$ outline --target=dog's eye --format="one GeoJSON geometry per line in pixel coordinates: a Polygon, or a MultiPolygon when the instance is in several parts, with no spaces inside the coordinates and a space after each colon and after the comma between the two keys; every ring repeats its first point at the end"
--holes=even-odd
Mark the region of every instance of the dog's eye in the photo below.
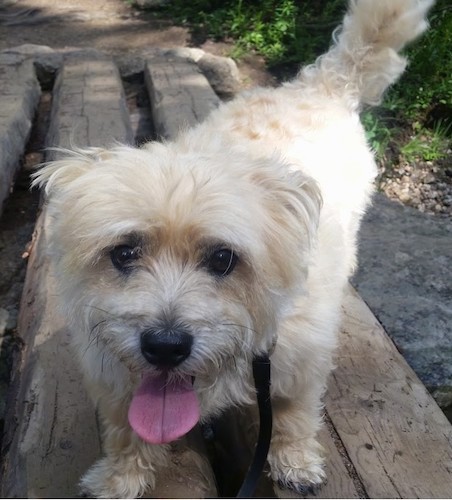
{"type": "Polygon", "coordinates": [[[230,249],[223,248],[212,253],[207,260],[207,266],[210,273],[220,277],[224,277],[232,272],[238,260],[238,256],[230,249]]]}
{"type": "Polygon", "coordinates": [[[133,247],[126,245],[120,245],[113,248],[110,252],[110,257],[113,264],[118,270],[122,271],[126,271],[130,269],[131,264],[135,261],[140,258],[141,254],[141,247],[133,247]]]}

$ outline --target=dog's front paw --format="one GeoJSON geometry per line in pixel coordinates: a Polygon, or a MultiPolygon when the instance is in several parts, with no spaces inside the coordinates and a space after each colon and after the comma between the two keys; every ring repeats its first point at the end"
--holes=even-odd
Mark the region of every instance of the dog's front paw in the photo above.
{"type": "Polygon", "coordinates": [[[95,463],[87,472],[80,481],[80,486],[82,495],[92,498],[139,498],[144,492],[147,486],[154,484],[155,478],[153,472],[135,467],[128,466],[121,460],[121,466],[118,466],[118,462],[114,462],[107,457],[95,463]]]}
{"type": "Polygon", "coordinates": [[[326,474],[324,468],[324,460],[320,453],[321,447],[314,439],[311,439],[287,446],[272,450],[269,455],[268,459],[271,471],[271,476],[276,486],[280,489],[291,490],[298,494],[304,496],[315,493],[326,481],[326,474]]]}

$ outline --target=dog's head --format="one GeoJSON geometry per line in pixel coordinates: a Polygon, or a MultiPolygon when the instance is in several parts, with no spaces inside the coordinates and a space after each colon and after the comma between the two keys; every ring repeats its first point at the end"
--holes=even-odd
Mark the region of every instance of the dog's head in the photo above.
{"type": "MultiPolygon", "coordinates": [[[[309,250],[314,241],[320,206],[319,193],[314,183],[297,172],[293,172],[278,158],[259,160],[248,158],[245,151],[231,151],[215,158],[178,152],[168,146],[156,143],[141,149],[119,147],[109,151],[94,149],[73,153],[42,168],[36,175],[35,183],[45,187],[51,224],[50,240],[62,309],[71,327],[89,377],[107,379],[107,383],[115,384],[115,372],[126,372],[134,381],[164,372],[172,380],[194,381],[200,395],[208,386],[213,391],[203,407],[222,405],[212,395],[231,374],[248,384],[247,375],[253,354],[269,350],[280,321],[302,290],[309,259],[309,250]]],[[[230,397],[224,386],[220,391],[225,404],[230,397]]],[[[250,397],[244,393],[235,397],[250,397]]]]}

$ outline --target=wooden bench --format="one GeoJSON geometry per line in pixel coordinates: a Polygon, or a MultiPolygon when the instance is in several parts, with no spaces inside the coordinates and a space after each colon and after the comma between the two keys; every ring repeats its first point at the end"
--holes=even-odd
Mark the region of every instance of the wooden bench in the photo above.
{"type": "MultiPolygon", "coordinates": [[[[321,439],[328,453],[327,468],[329,480],[316,496],[320,498],[443,498],[452,496],[452,427],[418,378],[404,360],[367,306],[350,286],[343,301],[343,319],[336,368],[331,377],[325,403],[325,426],[321,433],[321,439]]],[[[1,497],[76,497],[78,479],[101,453],[101,441],[95,411],[85,393],[69,347],[68,331],[55,312],[54,279],[46,254],[46,230],[49,223],[44,207],[37,222],[22,301],[18,329],[24,347],[15,364],[4,439],[1,488],[1,497]]],[[[119,74],[113,63],[105,58],[67,57],[54,87],[53,107],[48,143],[69,148],[71,144],[96,146],[109,145],[112,140],[131,141],[131,130],[119,74]]],[[[208,442],[208,449],[215,448],[217,481],[198,429],[174,445],[171,467],[160,474],[157,486],[149,495],[161,498],[189,497],[200,498],[232,494],[252,454],[238,423],[243,416],[236,414],[216,426],[216,440],[208,442]]],[[[154,58],[147,63],[145,73],[156,129],[161,136],[172,138],[181,124],[192,125],[201,120],[220,102],[194,63],[179,59],[154,58]]],[[[259,496],[275,496],[268,481],[263,478],[258,491],[259,496]]],[[[281,495],[293,496],[286,492],[276,492],[281,495]]]]}

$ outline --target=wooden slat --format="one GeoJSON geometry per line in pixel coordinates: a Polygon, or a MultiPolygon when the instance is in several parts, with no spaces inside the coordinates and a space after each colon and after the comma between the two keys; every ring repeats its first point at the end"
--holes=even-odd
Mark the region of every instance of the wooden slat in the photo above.
{"type": "Polygon", "coordinates": [[[370,498],[441,498],[450,497],[452,490],[452,427],[424,386],[397,350],[371,312],[354,290],[350,286],[343,303],[345,315],[342,329],[336,369],[331,379],[326,405],[328,413],[356,470],[370,498]]]}
{"type": "Polygon", "coordinates": [[[48,222],[45,216],[40,215],[35,231],[35,242],[30,255],[26,282],[19,315],[18,332],[25,345],[21,366],[16,372],[12,383],[14,397],[8,401],[7,429],[8,449],[4,461],[2,497],[75,497],[77,493],[77,484],[81,475],[92,463],[100,451],[97,427],[94,411],[85,393],[73,357],[67,348],[68,334],[55,311],[54,279],[51,275],[46,255],[46,231],[48,222]]]}
{"type": "Polygon", "coordinates": [[[319,439],[325,450],[326,456],[326,463],[327,483],[316,493],[315,498],[358,498],[362,497],[362,491],[358,490],[353,480],[352,475],[353,471],[348,470],[347,465],[353,469],[353,466],[346,456],[341,455],[339,449],[325,423],[320,432],[319,439]]]}
{"type": "Polygon", "coordinates": [[[38,80],[31,60],[24,60],[23,55],[3,53],[0,56],[0,215],[4,201],[9,195],[11,186],[20,166],[20,158],[24,151],[31,130],[32,122],[39,100],[41,92],[38,80]]]}
{"type": "Polygon", "coordinates": [[[94,146],[110,146],[117,142],[132,144],[133,136],[122,85],[117,67],[108,59],[99,55],[98,57],[86,56],[82,54],[68,58],[59,73],[54,87],[53,98],[55,103],[52,108],[51,122],[47,140],[48,146],[58,146],[64,148],[94,146]]]}
{"type": "Polygon", "coordinates": [[[191,61],[175,57],[154,57],[147,61],[145,69],[145,79],[149,94],[152,108],[155,129],[158,136],[166,139],[170,138],[174,139],[180,131],[193,126],[205,119],[211,111],[219,105],[219,99],[212,89],[208,82],[195,63],[191,61]]]}
{"type": "MultiPolygon", "coordinates": [[[[322,429],[319,437],[327,456],[326,467],[328,482],[312,498],[440,498],[449,497],[452,490],[452,427],[425,388],[397,350],[372,313],[350,286],[343,302],[344,318],[340,336],[340,345],[337,357],[337,367],[331,378],[325,404],[332,423],[322,429]]],[[[221,441],[220,448],[227,459],[233,456],[231,473],[244,472],[239,459],[234,457],[246,441],[251,445],[240,415],[235,415],[233,420],[222,424],[223,428],[217,437],[221,441]]],[[[259,496],[272,497],[273,493],[269,482],[260,483],[259,496]]],[[[277,490],[278,497],[299,498],[295,493],[277,490]]],[[[223,459],[224,476],[228,476],[228,461],[223,459]]],[[[251,459],[248,451],[246,460],[251,459]]]]}

